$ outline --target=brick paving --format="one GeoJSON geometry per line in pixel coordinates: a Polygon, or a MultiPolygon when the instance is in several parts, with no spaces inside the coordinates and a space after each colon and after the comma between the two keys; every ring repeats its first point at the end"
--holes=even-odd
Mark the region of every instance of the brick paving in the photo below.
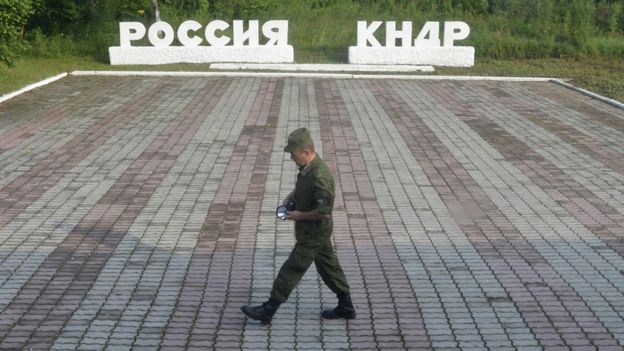
{"type": "Polygon", "coordinates": [[[431,350],[624,350],[624,111],[552,83],[536,82],[357,80],[278,78],[69,77],[0,105],[0,349],[221,350],[431,350]],[[303,125],[311,130],[318,150],[336,175],[337,193],[334,215],[336,248],[349,281],[359,318],[348,322],[321,320],[319,313],[337,302],[312,268],[268,327],[246,319],[238,309],[242,304],[263,302],[268,296],[273,278],[294,244],[292,224],[274,219],[274,208],[294,187],[296,167],[282,149],[289,132],[303,125]]]}

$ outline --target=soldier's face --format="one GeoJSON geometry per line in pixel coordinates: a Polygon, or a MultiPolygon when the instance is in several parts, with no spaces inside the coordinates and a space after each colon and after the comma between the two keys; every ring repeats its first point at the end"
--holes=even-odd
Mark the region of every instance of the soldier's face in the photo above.
{"type": "Polygon", "coordinates": [[[307,164],[307,160],[308,152],[310,152],[306,149],[296,149],[291,152],[291,158],[297,165],[298,166],[303,166],[307,164]]]}

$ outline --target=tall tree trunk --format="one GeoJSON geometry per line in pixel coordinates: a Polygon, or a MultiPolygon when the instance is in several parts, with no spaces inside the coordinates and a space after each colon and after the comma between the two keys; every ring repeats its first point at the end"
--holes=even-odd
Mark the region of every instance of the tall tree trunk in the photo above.
{"type": "Polygon", "coordinates": [[[159,9],[158,2],[157,0],[151,0],[152,5],[154,9],[155,16],[155,20],[156,22],[160,22],[161,21],[160,17],[160,13],[159,9]]]}

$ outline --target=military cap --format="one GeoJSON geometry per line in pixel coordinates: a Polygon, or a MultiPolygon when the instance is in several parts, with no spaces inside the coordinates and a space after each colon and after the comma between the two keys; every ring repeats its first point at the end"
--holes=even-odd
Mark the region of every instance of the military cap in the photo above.
{"type": "Polygon", "coordinates": [[[313,146],[313,142],[310,134],[307,128],[303,127],[295,130],[288,136],[288,143],[284,148],[284,152],[291,152],[302,147],[313,146]]]}

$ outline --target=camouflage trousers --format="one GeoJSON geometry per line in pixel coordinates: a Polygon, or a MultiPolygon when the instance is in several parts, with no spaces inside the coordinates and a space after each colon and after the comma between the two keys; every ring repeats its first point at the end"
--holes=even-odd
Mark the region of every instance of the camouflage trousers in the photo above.
{"type": "Polygon", "coordinates": [[[349,292],[349,286],[334,250],[331,240],[329,237],[315,242],[311,240],[298,240],[288,258],[282,266],[274,282],[271,294],[271,298],[282,303],[286,301],[290,295],[312,263],[314,262],[318,272],[325,284],[336,294],[343,294],[349,292]]]}

